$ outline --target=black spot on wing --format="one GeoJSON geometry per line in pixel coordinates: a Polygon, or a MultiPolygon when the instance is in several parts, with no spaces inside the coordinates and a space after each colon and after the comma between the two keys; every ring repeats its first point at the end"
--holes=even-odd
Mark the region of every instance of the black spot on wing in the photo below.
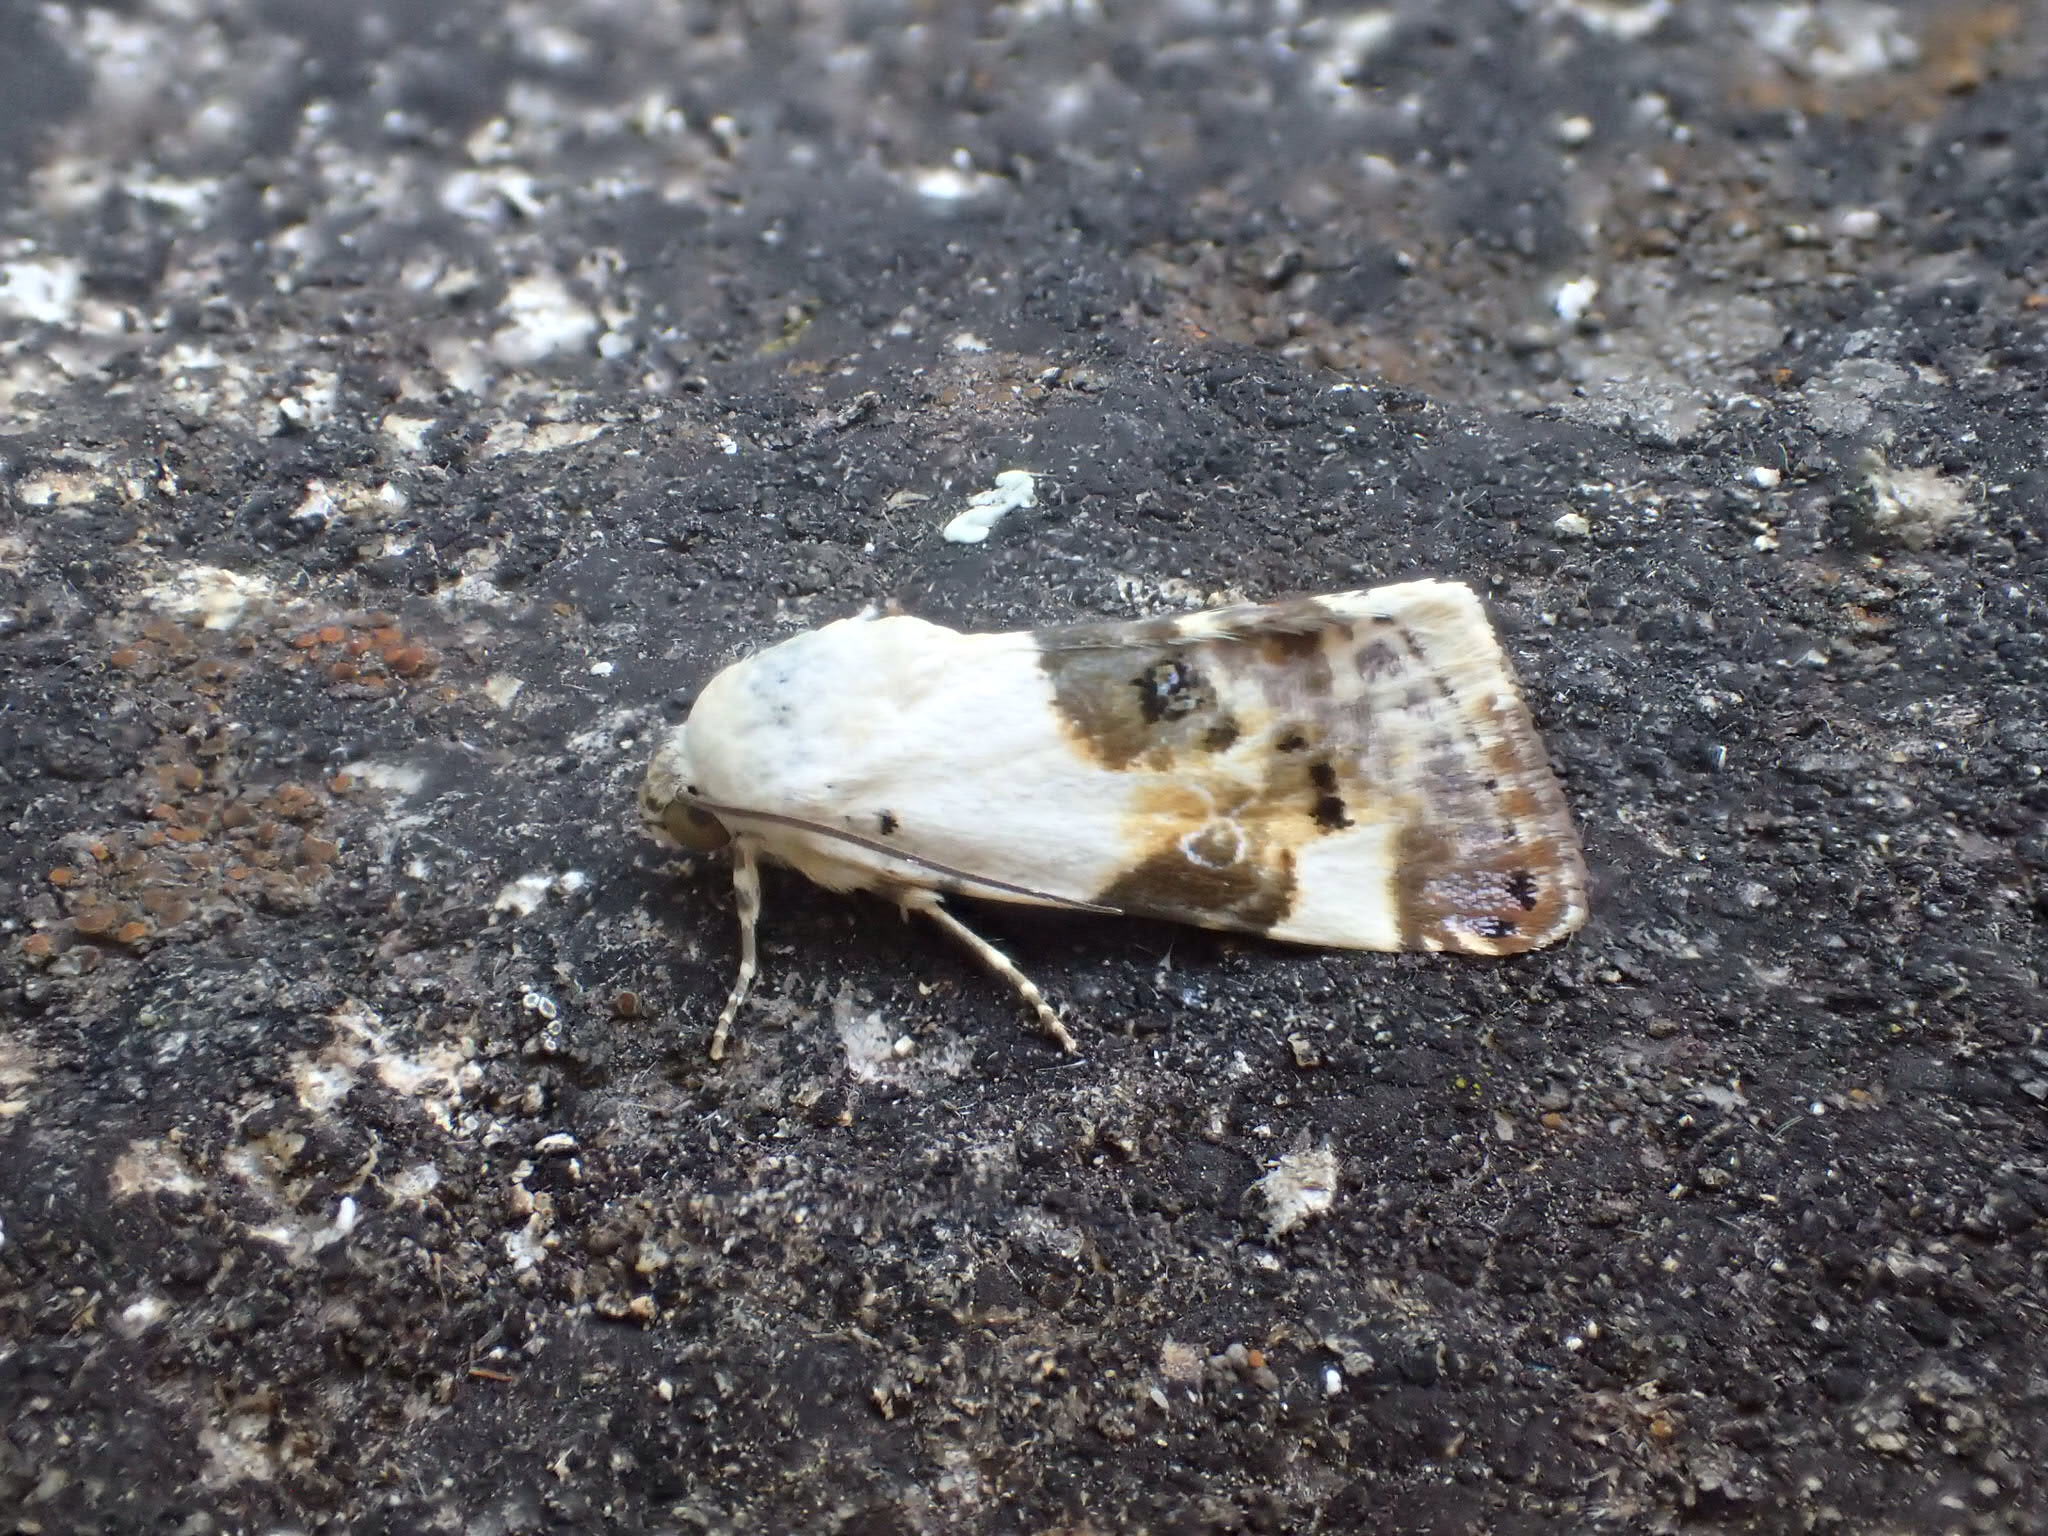
{"type": "Polygon", "coordinates": [[[1199,673],[1183,659],[1170,658],[1147,665],[1131,682],[1138,692],[1139,707],[1147,725],[1182,718],[1202,707],[1205,700],[1213,705],[1213,698],[1199,673]]]}
{"type": "Polygon", "coordinates": [[[1229,750],[1239,739],[1242,728],[1218,699],[1215,687],[1191,658],[1189,647],[1127,644],[1041,649],[1039,661],[1052,686],[1055,708],[1063,724],[1102,765],[1113,770],[1141,769],[1169,771],[1183,766],[1185,753],[1215,754],[1229,750]]]}
{"type": "Polygon", "coordinates": [[[1345,802],[1338,790],[1338,778],[1335,770],[1328,761],[1318,761],[1309,767],[1309,779],[1316,792],[1312,814],[1317,825],[1326,831],[1340,830],[1353,824],[1345,802]]]}

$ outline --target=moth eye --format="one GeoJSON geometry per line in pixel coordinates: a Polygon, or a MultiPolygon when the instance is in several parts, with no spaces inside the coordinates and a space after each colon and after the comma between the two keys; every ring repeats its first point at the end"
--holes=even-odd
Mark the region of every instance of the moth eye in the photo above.
{"type": "Polygon", "coordinates": [[[661,818],[662,829],[679,845],[696,852],[711,852],[726,846],[731,840],[731,834],[714,816],[698,807],[679,800],[666,807],[661,818]]]}

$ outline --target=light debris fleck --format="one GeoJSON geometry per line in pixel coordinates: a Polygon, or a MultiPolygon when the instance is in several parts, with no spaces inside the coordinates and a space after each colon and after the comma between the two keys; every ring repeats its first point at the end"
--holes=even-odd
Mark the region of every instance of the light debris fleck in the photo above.
{"type": "Polygon", "coordinates": [[[1600,283],[1589,275],[1560,282],[1552,292],[1552,306],[1556,314],[1567,324],[1577,325],[1589,311],[1600,290],[1600,283]]]}
{"type": "Polygon", "coordinates": [[[950,542],[972,544],[984,542],[998,521],[1011,512],[1036,505],[1036,478],[1030,471],[1011,469],[997,473],[992,488],[976,493],[969,498],[966,509],[952,519],[943,530],[943,537],[950,542]]]}

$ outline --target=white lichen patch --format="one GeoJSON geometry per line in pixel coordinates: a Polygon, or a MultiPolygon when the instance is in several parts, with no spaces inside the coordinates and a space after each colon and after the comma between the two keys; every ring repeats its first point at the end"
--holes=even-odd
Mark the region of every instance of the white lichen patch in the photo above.
{"type": "Polygon", "coordinates": [[[0,263],[0,316],[40,324],[68,324],[74,321],[83,274],[82,264],[74,258],[43,257],[0,263]]]}
{"type": "Polygon", "coordinates": [[[1815,3],[1759,4],[1736,6],[1736,16],[1764,52],[1798,74],[1821,82],[1839,83],[1915,64],[1920,49],[1897,6],[1864,0],[1819,0],[1815,3]]]}
{"type": "Polygon", "coordinates": [[[1672,0],[1552,0],[1551,9],[1558,14],[1572,17],[1589,31],[1628,42],[1638,41],[1654,32],[1672,11],[1672,0]]]}
{"type": "Polygon", "coordinates": [[[519,876],[502,886],[493,903],[493,911],[510,912],[521,918],[530,916],[542,906],[551,895],[565,900],[573,898],[588,888],[589,878],[581,871],[573,869],[557,873],[532,872],[519,876]]]}
{"type": "Polygon", "coordinates": [[[385,1182],[385,1189],[394,1200],[416,1203],[423,1202],[437,1189],[442,1180],[440,1170],[434,1164],[422,1162],[405,1168],[385,1182]]]}
{"type": "Polygon", "coordinates": [[[125,1337],[136,1338],[167,1317],[172,1310],[170,1304],[160,1296],[144,1294],[121,1308],[114,1318],[115,1330],[125,1337]]]}
{"type": "Polygon", "coordinates": [[[113,476],[93,470],[49,470],[25,477],[16,484],[15,494],[22,504],[31,507],[60,507],[89,505],[105,490],[113,490],[117,483],[113,476]]]}
{"type": "Polygon", "coordinates": [[[346,765],[343,771],[349,778],[369,788],[392,795],[402,800],[416,796],[425,785],[427,776],[424,770],[412,765],[365,760],[357,760],[346,765]]]}
{"type": "Polygon", "coordinates": [[[1342,106],[1356,106],[1360,99],[1353,83],[1365,64],[1386,45],[1396,32],[1397,18],[1393,10],[1381,8],[1321,19],[1304,26],[1303,31],[1313,41],[1307,78],[1313,91],[1342,106]]]}
{"type": "Polygon", "coordinates": [[[270,1414],[259,1412],[236,1413],[218,1424],[203,1425],[198,1432],[197,1443],[206,1461],[200,1472],[200,1483],[209,1488],[223,1488],[246,1482],[268,1482],[276,1476],[277,1468],[270,1446],[274,1433],[274,1422],[270,1414]]]}
{"type": "Polygon", "coordinates": [[[857,1082],[910,1086],[922,1082],[957,1079],[970,1065],[970,1054],[964,1042],[953,1036],[915,1041],[890,1024],[881,1011],[861,1008],[849,991],[842,991],[831,1003],[833,1025],[845,1052],[848,1074],[857,1082]]]}
{"type": "Polygon", "coordinates": [[[436,418],[398,413],[389,413],[381,420],[379,427],[380,433],[405,453],[416,454],[423,452],[425,435],[436,425],[436,418]]]}
{"type": "Polygon", "coordinates": [[[275,432],[317,430],[333,423],[337,416],[340,396],[340,376],[329,370],[309,370],[298,386],[283,395],[276,402],[278,417],[275,432]]]}
{"type": "Polygon", "coordinates": [[[1319,1147],[1299,1147],[1276,1160],[1255,1186],[1267,1205],[1268,1236],[1277,1238],[1334,1208],[1340,1169],[1336,1155],[1326,1143],[1319,1147]]]}
{"type": "Polygon", "coordinates": [[[603,424],[556,421],[533,424],[508,420],[495,424],[480,451],[480,457],[487,459],[514,453],[547,453],[587,443],[603,435],[607,429],[603,424]]]}
{"type": "Polygon", "coordinates": [[[1870,498],[1868,518],[1872,530],[1915,550],[1925,549],[1977,518],[1978,511],[1969,483],[1929,468],[1891,468],[1878,453],[1867,454],[1861,464],[1870,498]]]}
{"type": "Polygon", "coordinates": [[[917,195],[934,204],[955,204],[988,196],[1002,187],[1002,179],[975,169],[962,151],[952,164],[919,168],[908,173],[909,184],[917,195]]]}
{"type": "Polygon", "coordinates": [[[474,1059],[474,1042],[465,1036],[412,1052],[403,1051],[385,1033],[382,1015],[355,999],[346,1000],[331,1017],[334,1033],[318,1055],[293,1059],[293,1084],[302,1104],[310,1109],[339,1102],[364,1076],[372,1076],[387,1090],[417,1102],[427,1117],[445,1131],[454,1129],[454,1112],[467,1090],[482,1078],[474,1059]]]}
{"type": "Polygon", "coordinates": [[[202,1184],[179,1150],[164,1140],[149,1139],[132,1142],[116,1160],[109,1174],[109,1193],[115,1200],[159,1193],[188,1197],[200,1192],[202,1184]]]}
{"type": "Polygon", "coordinates": [[[215,566],[196,565],[183,567],[142,592],[144,600],[170,616],[212,630],[231,630],[251,616],[269,610],[277,596],[277,588],[262,576],[246,575],[215,566]]]}
{"type": "Polygon", "coordinates": [[[525,680],[507,673],[493,673],[483,683],[483,692],[493,705],[501,710],[509,707],[525,686],[525,680]]]}
{"type": "Polygon", "coordinates": [[[975,544],[985,541],[997,522],[1009,513],[1036,505],[1036,478],[1030,471],[1012,469],[997,473],[992,488],[975,493],[969,498],[966,508],[949,522],[943,530],[943,537],[952,542],[975,544]]]}
{"type": "Polygon", "coordinates": [[[551,272],[539,272],[510,283],[500,307],[507,321],[491,338],[492,353],[502,362],[516,366],[536,363],[560,353],[587,349],[599,326],[599,316],[573,295],[560,277],[551,272]]]}
{"type": "Polygon", "coordinates": [[[0,1119],[12,1118],[26,1111],[29,1099],[23,1091],[35,1083],[40,1073],[38,1060],[25,1043],[0,1035],[0,1119]]]}
{"type": "Polygon", "coordinates": [[[1600,291],[1599,281],[1589,276],[1582,276],[1559,282],[1551,292],[1551,306],[1558,317],[1568,325],[1577,325],[1585,318],[1600,291]]]}
{"type": "Polygon", "coordinates": [[[546,872],[531,872],[515,878],[502,886],[493,904],[493,911],[509,912],[519,917],[529,917],[543,905],[555,884],[555,876],[546,872]]]}

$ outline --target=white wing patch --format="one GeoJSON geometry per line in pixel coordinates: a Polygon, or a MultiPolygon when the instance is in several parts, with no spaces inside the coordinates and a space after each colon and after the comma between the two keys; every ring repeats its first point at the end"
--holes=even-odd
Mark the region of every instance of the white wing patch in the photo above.
{"type": "MultiPolygon", "coordinates": [[[[848,619],[795,637],[720,672],[654,758],[641,799],[653,829],[700,847],[729,834],[743,887],[758,856],[784,862],[830,890],[873,889],[934,918],[1020,990],[1055,1039],[1073,1044],[1052,1009],[1010,962],[940,906],[947,895],[1142,915],[1332,947],[1514,953],[1554,942],[1584,922],[1584,870],[1575,831],[1508,666],[1476,597],[1461,584],[1430,581],[1274,604],[1228,607],[1178,618],[975,636],[905,617],[848,619]]],[[[752,978],[748,964],[721,1020],[714,1056],[752,978]]]]}

